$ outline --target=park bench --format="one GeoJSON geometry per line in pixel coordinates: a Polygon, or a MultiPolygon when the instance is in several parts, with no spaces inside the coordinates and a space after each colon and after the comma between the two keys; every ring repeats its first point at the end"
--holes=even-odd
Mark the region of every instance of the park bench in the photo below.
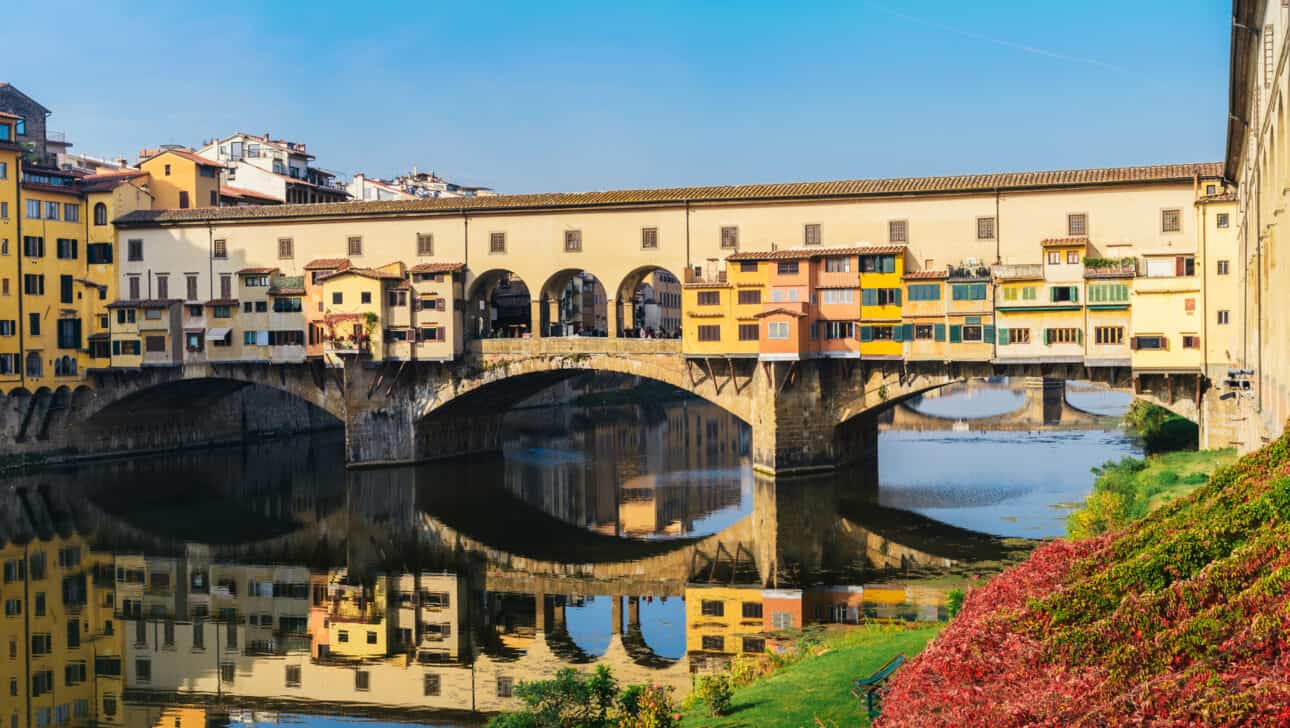
{"type": "Polygon", "coordinates": [[[851,694],[858,699],[864,696],[867,712],[870,720],[877,718],[881,711],[882,693],[891,675],[907,660],[903,654],[898,654],[868,677],[855,680],[851,694]]]}

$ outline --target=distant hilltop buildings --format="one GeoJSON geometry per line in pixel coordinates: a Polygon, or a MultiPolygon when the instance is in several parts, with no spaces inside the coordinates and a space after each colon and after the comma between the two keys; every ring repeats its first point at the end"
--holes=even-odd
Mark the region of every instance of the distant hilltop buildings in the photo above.
{"type": "Polygon", "coordinates": [[[370,201],[487,196],[497,194],[489,187],[463,185],[449,182],[439,177],[433,172],[419,172],[414,166],[410,173],[390,180],[368,177],[361,173],[356,173],[347,187],[348,194],[355,200],[370,201]]]}

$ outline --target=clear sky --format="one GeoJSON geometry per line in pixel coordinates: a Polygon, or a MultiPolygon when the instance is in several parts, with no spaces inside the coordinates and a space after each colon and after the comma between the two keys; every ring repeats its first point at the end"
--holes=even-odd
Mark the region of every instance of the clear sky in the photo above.
{"type": "Polygon", "coordinates": [[[77,150],[113,158],[163,143],[193,144],[238,130],[306,142],[324,169],[389,176],[417,165],[451,179],[519,192],[944,174],[1213,160],[1223,153],[1231,4],[1222,0],[1085,0],[1081,2],[878,0],[841,3],[733,2],[626,4],[602,2],[222,2],[214,3],[14,3],[7,7],[0,77],[52,108],[51,129],[65,131],[77,150]]]}

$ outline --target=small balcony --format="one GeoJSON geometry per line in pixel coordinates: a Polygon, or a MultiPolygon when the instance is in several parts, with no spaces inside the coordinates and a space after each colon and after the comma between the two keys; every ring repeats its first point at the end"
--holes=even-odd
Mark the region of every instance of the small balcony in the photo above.
{"type": "Polygon", "coordinates": [[[965,265],[950,266],[948,269],[948,279],[952,281],[966,281],[989,280],[991,277],[991,267],[982,264],[970,265],[965,265]]]}
{"type": "Polygon", "coordinates": [[[1131,278],[1137,276],[1137,260],[1132,257],[1124,258],[1084,258],[1085,277],[1090,279],[1105,278],[1131,278]]]}
{"type": "Polygon", "coordinates": [[[684,278],[684,283],[697,285],[712,284],[723,284],[727,283],[727,274],[725,270],[713,271],[706,271],[691,269],[687,269],[684,278]]]}
{"type": "Polygon", "coordinates": [[[1041,280],[1044,276],[1044,266],[1040,264],[1002,264],[991,267],[992,276],[999,280],[1041,280]]]}

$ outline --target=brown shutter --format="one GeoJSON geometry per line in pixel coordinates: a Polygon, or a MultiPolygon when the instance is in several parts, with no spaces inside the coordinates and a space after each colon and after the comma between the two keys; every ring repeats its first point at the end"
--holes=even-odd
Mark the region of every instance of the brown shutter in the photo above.
{"type": "Polygon", "coordinates": [[[1134,336],[1131,337],[1129,342],[1131,350],[1138,350],[1138,337],[1134,336]]]}
{"type": "Polygon", "coordinates": [[[1176,257],[1176,276],[1181,277],[1185,276],[1185,257],[1176,257]]]}

